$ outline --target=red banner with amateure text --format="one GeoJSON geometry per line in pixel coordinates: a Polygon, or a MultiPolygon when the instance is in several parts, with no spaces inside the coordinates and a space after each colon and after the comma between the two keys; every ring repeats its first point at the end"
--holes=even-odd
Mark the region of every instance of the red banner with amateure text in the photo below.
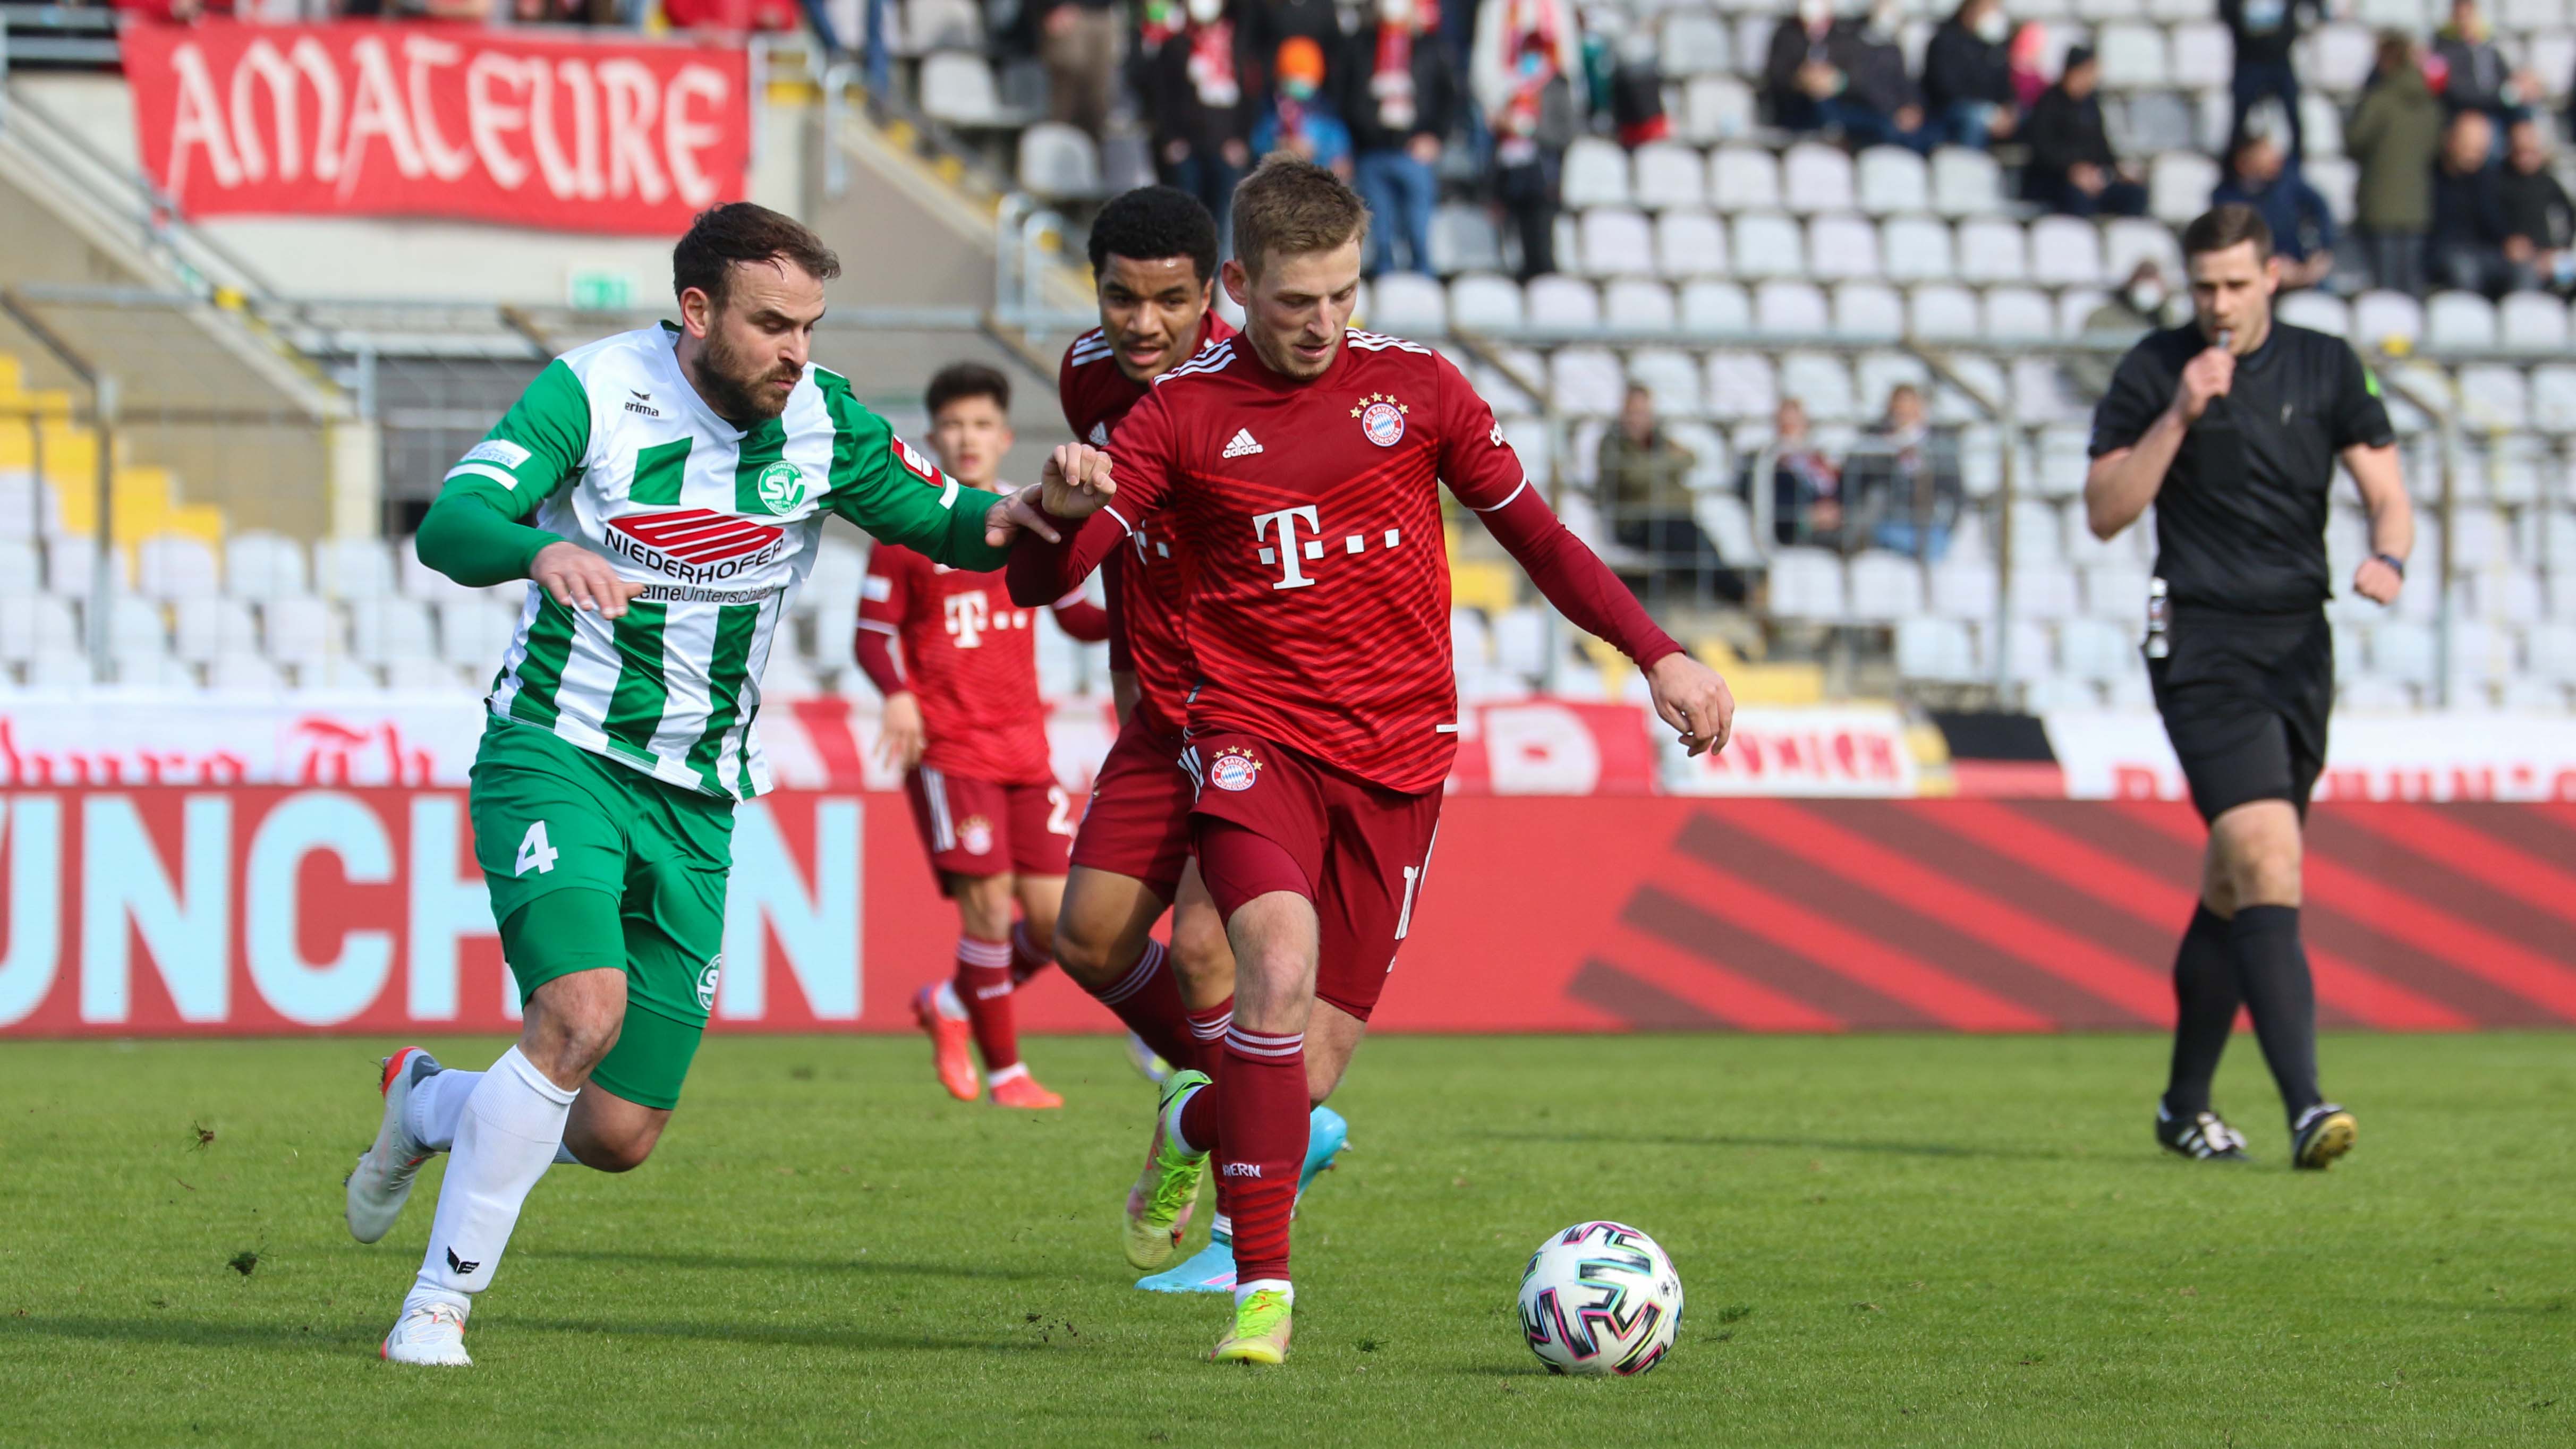
{"type": "Polygon", "coordinates": [[[280,214],[444,217],[595,234],[678,234],[699,209],[743,197],[750,150],[747,54],[740,48],[561,38],[437,25],[366,24],[275,26],[209,22],[190,26],[132,25],[121,41],[145,170],[186,215],[280,214]]]}

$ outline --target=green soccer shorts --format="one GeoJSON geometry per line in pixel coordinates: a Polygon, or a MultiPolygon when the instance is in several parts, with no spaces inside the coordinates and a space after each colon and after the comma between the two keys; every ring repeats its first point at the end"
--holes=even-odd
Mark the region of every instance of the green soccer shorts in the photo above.
{"type": "Polygon", "coordinates": [[[543,983],[577,971],[612,967],[627,973],[627,1012],[619,1040],[596,1067],[591,1079],[616,1096],[653,1108],[673,1109],[713,1004],[720,972],[733,801],[677,787],[571,744],[541,727],[489,719],[472,771],[469,804],[477,862],[485,875],[505,954],[524,1003],[543,983]]]}

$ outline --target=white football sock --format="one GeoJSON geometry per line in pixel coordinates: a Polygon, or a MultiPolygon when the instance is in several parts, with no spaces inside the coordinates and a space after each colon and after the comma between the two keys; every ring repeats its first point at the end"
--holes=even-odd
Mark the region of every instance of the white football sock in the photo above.
{"type": "Polygon", "coordinates": [[[405,1107],[405,1126],[414,1138],[433,1151],[451,1151],[464,1105],[485,1073],[469,1071],[444,1070],[431,1076],[410,1092],[405,1107]]]}
{"type": "Polygon", "coordinates": [[[1237,1285],[1233,1294],[1235,1303],[1239,1307],[1257,1291],[1274,1290],[1281,1292],[1293,1307],[1294,1295],[1293,1285],[1287,1280],[1255,1280],[1237,1285]]]}
{"type": "Polygon", "coordinates": [[[969,1019],[969,1014],[954,989],[953,981],[942,980],[933,993],[934,1008],[942,1018],[953,1021],[964,1021],[969,1019]]]}
{"type": "Polygon", "coordinates": [[[489,1284],[525,1199],[553,1162],[575,1093],[555,1085],[513,1046],[487,1071],[471,1093],[459,1120],[414,1295],[477,1293],[489,1284]]]}
{"type": "Polygon", "coordinates": [[[1230,1214],[1219,1212],[1213,1215],[1211,1223],[1211,1232],[1213,1237],[1227,1239],[1230,1243],[1232,1228],[1230,1214]]]}

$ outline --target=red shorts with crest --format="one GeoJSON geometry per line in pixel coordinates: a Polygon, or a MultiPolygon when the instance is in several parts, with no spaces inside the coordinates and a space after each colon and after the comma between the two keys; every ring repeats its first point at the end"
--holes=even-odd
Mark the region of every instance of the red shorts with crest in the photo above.
{"type": "Polygon", "coordinates": [[[923,765],[907,772],[906,791],[917,828],[945,894],[950,875],[977,877],[1000,875],[1064,876],[1076,820],[1070,795],[1057,784],[1004,784],[955,776],[923,765]]]}

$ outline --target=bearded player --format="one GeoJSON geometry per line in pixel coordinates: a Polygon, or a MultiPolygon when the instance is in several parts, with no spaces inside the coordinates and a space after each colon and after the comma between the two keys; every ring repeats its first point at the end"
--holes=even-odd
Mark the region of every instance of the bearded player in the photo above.
{"type": "Polygon", "coordinates": [[[415,1046],[386,1061],[379,1133],[346,1181],[346,1222],[363,1244],[390,1231],[427,1156],[450,1151],[422,1264],[379,1354],[396,1363],[468,1366],[462,1333],[475,1296],[489,1287],[526,1198],[555,1161],[622,1173],[643,1163],[669,1122],[718,990],[733,807],[773,783],[752,724],[775,628],[810,567],[827,512],[957,567],[994,569],[1023,506],[945,479],[853,398],[847,380],[809,363],[810,341],[839,262],[807,227],[760,206],[737,202],[701,213],[673,253],[679,321],[608,337],[551,361],[488,436],[451,469],[416,538],[421,561],[469,587],[529,580],[515,638],[492,685],[469,801],[475,850],[524,1012],[520,1039],[484,1072],[448,1071],[415,1046]]]}
{"type": "MultiPolygon", "coordinates": [[[[1223,928],[1189,853],[1189,783],[1177,765],[1185,672],[1180,581],[1189,559],[1175,538],[1140,531],[1108,558],[1111,671],[1122,732],[1102,766],[1075,849],[1057,945],[1068,974],[1120,1016],[1147,1051],[1182,1066],[1209,1064],[1231,1019],[1235,964],[1223,928]],[[1173,918],[1169,951],[1149,933],[1167,904],[1173,918]]],[[[1211,306],[1219,249],[1216,221],[1195,197],[1159,185],[1127,192],[1105,206],[1089,237],[1102,326],[1074,340],[1060,366],[1059,399],[1074,435],[1100,446],[1158,379],[1204,348],[1235,335],[1211,306]]],[[[1148,1291],[1223,1292],[1235,1284],[1229,1218],[1222,1202],[1202,1251],[1137,1283],[1148,1291]]],[[[1129,1262],[1139,1269],[1164,1269],[1187,1226],[1190,1204],[1183,1204],[1128,1241],[1129,1262]]],[[[1348,1137],[1339,1113],[1317,1106],[1299,1187],[1329,1165],[1348,1137]]]]}
{"type": "Polygon", "coordinates": [[[1237,1274],[1233,1325],[1211,1355],[1221,1362],[1283,1363],[1291,1336],[1290,1223],[1311,1106],[1335,1087],[1390,974],[1418,903],[1455,745],[1457,706],[1439,489],[1444,480],[1570,621],[1617,646],[1647,674],[1656,708],[1693,754],[1724,746],[1734,706],[1723,680],[1681,650],[1539,498],[1485,404],[1453,365],[1427,347],[1349,329],[1368,218],[1361,200],[1327,169],[1274,156],[1239,187],[1232,205],[1237,254],[1222,279],[1247,316],[1244,332],[1168,372],[1113,433],[1108,451],[1066,444],[1045,468],[1045,499],[1062,541],[1016,544],[1008,573],[1016,599],[1056,598],[1142,528],[1188,547],[1186,737],[1180,758],[1197,791],[1190,818],[1199,864],[1237,960],[1235,1009],[1214,1074],[1182,1070],[1167,1080],[1140,1198],[1148,1214],[1189,1200],[1212,1152],[1230,1192],[1237,1274]]]}
{"type": "MultiPolygon", "coordinates": [[[[982,1088],[967,1047],[970,1032],[997,1106],[1056,1109],[1063,1100],[1037,1082],[1020,1057],[1011,995],[1050,961],[1076,811],[1053,773],[1036,673],[1035,612],[1012,604],[1000,572],[950,569],[911,549],[882,542],[872,550],[853,644],[857,662],[884,698],[881,750],[906,772],[906,792],[940,890],[957,906],[960,922],[953,977],[917,994],[914,1015],[933,1042],[936,1075],[954,1098],[973,1102],[982,1088]]],[[[1000,371],[968,361],[934,374],[926,393],[931,448],[944,474],[968,486],[990,490],[1014,438],[1008,419],[1010,385],[1000,371]]],[[[1107,636],[1104,610],[1071,592],[1051,605],[1057,622],[1075,639],[1091,643],[1107,636]]]]}

